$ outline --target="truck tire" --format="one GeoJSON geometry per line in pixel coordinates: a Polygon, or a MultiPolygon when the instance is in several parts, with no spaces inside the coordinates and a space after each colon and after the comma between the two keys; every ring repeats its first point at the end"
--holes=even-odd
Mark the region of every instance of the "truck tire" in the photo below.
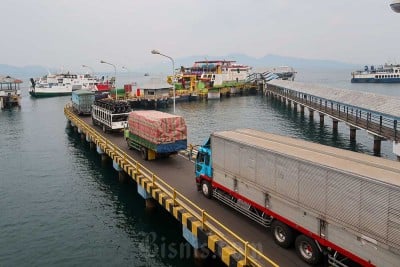
{"type": "Polygon", "coordinates": [[[201,183],[201,190],[204,196],[210,199],[212,196],[212,187],[210,183],[211,182],[209,182],[205,180],[204,179],[201,183]]]}
{"type": "Polygon", "coordinates": [[[285,248],[289,248],[293,244],[294,238],[294,233],[292,228],[285,224],[277,220],[274,220],[271,225],[271,230],[272,236],[276,244],[277,244],[281,247],[285,248]]]}
{"type": "Polygon", "coordinates": [[[147,148],[142,147],[141,149],[141,153],[142,159],[147,160],[148,160],[148,152],[147,148]]]}
{"type": "Polygon", "coordinates": [[[130,145],[130,141],[127,137],[126,139],[128,150],[131,150],[132,148],[130,145]]]}
{"type": "Polygon", "coordinates": [[[299,235],[296,239],[295,241],[295,245],[296,251],[299,257],[304,261],[312,265],[316,265],[317,264],[321,261],[322,257],[322,253],[321,252],[317,246],[314,240],[308,237],[303,235],[299,235]]]}

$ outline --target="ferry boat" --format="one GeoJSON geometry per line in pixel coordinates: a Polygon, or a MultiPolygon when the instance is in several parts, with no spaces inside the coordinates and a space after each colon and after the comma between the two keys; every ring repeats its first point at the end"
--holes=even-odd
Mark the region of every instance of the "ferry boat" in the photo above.
{"type": "Polygon", "coordinates": [[[231,87],[233,89],[239,84],[245,82],[250,72],[251,67],[246,65],[238,64],[234,61],[222,60],[206,60],[204,61],[195,61],[192,67],[186,68],[182,67],[180,72],[177,76],[177,84],[181,84],[184,90],[186,90],[186,95],[191,98],[196,97],[199,92],[193,91],[193,77],[196,77],[197,84],[199,91],[203,90],[207,91],[207,99],[220,99],[220,88],[225,85],[231,87]]]}
{"type": "Polygon", "coordinates": [[[30,78],[31,84],[30,90],[29,92],[31,96],[36,97],[45,97],[60,96],[71,95],[73,91],[77,90],[84,89],[90,90],[96,92],[106,92],[110,91],[113,87],[113,81],[104,81],[104,77],[100,79],[89,74],[72,74],[68,72],[67,73],[51,74],[46,75],[37,79],[30,78]]]}
{"type": "Polygon", "coordinates": [[[365,66],[363,71],[359,70],[351,73],[352,76],[351,81],[353,83],[400,83],[400,65],[386,64],[383,66],[379,66],[377,69],[373,66],[365,66]]]}
{"type": "Polygon", "coordinates": [[[0,109],[10,108],[14,106],[16,106],[20,107],[20,102],[21,94],[20,85],[22,81],[9,76],[0,76],[0,109]]]}

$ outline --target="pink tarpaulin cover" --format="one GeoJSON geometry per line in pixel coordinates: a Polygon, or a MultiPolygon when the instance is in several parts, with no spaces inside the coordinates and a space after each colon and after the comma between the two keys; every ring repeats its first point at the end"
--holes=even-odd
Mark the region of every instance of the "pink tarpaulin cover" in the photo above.
{"type": "Polygon", "coordinates": [[[130,132],[143,138],[151,142],[156,144],[169,143],[174,142],[180,140],[187,140],[187,128],[183,117],[162,112],[153,110],[145,110],[143,111],[133,111],[129,114],[128,123],[130,132]]]}

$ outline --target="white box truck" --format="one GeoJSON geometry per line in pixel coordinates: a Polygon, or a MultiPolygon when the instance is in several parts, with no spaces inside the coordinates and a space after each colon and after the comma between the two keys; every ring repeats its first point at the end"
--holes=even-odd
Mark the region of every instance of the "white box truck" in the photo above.
{"type": "Polygon", "coordinates": [[[205,144],[199,148],[195,165],[196,181],[199,190],[207,197],[217,199],[263,225],[270,228],[272,236],[276,243],[285,248],[294,245],[300,258],[310,264],[318,264],[323,260],[331,266],[380,266],[393,267],[400,266],[400,163],[376,157],[249,129],[237,129],[239,130],[215,132],[205,144]]]}

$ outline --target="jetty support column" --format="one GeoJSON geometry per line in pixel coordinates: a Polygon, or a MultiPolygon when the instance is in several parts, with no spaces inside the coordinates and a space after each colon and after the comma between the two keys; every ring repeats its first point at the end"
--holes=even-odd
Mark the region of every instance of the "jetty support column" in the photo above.
{"type": "Polygon", "coordinates": [[[400,142],[397,142],[393,141],[393,153],[397,156],[397,160],[400,161],[400,142]]]}
{"type": "MultiPolygon", "coordinates": [[[[204,257],[203,251],[201,249],[202,247],[197,236],[195,236],[183,223],[182,228],[183,236],[188,243],[194,248],[194,258],[199,261],[200,261],[205,258],[204,257]]],[[[182,215],[182,220],[184,219],[183,217],[185,214],[182,215]]]]}
{"type": "Polygon", "coordinates": [[[154,200],[151,195],[151,194],[148,193],[145,188],[143,188],[141,184],[137,183],[137,190],[138,194],[144,198],[145,199],[145,203],[146,209],[154,209],[156,206],[156,204],[154,200]]]}
{"type": "Polygon", "coordinates": [[[381,153],[381,146],[382,138],[378,137],[379,136],[374,136],[374,145],[373,147],[374,155],[379,156],[381,153]]]}
{"type": "Polygon", "coordinates": [[[319,122],[320,120],[320,125],[324,125],[324,114],[323,113],[319,113],[319,118],[320,118],[319,122]]]}
{"type": "Polygon", "coordinates": [[[313,120],[314,116],[314,109],[308,108],[309,112],[309,119],[312,120],[313,120]]]}
{"type": "Polygon", "coordinates": [[[332,117],[333,127],[333,131],[336,132],[338,131],[338,120],[333,118],[332,117]]]}
{"type": "Polygon", "coordinates": [[[100,146],[97,145],[96,149],[98,154],[102,155],[101,156],[101,160],[103,164],[108,160],[108,155],[102,150],[100,146]]]}
{"type": "Polygon", "coordinates": [[[355,141],[356,139],[356,132],[357,128],[350,126],[350,139],[351,141],[355,141]]]}
{"type": "Polygon", "coordinates": [[[89,143],[90,147],[91,150],[95,148],[95,144],[90,137],[88,133],[86,135],[86,141],[89,143]]]}
{"type": "Polygon", "coordinates": [[[81,130],[80,132],[80,136],[81,140],[85,140],[86,138],[86,134],[82,132],[84,131],[81,130]]]}
{"type": "Polygon", "coordinates": [[[303,116],[304,112],[304,105],[301,105],[300,103],[300,112],[303,116]]]}
{"type": "Polygon", "coordinates": [[[116,161],[113,161],[113,167],[118,173],[119,182],[122,183],[128,182],[127,181],[127,176],[124,171],[119,165],[116,161]]]}
{"type": "Polygon", "coordinates": [[[298,112],[297,111],[297,102],[293,102],[294,111],[298,112]]]}

